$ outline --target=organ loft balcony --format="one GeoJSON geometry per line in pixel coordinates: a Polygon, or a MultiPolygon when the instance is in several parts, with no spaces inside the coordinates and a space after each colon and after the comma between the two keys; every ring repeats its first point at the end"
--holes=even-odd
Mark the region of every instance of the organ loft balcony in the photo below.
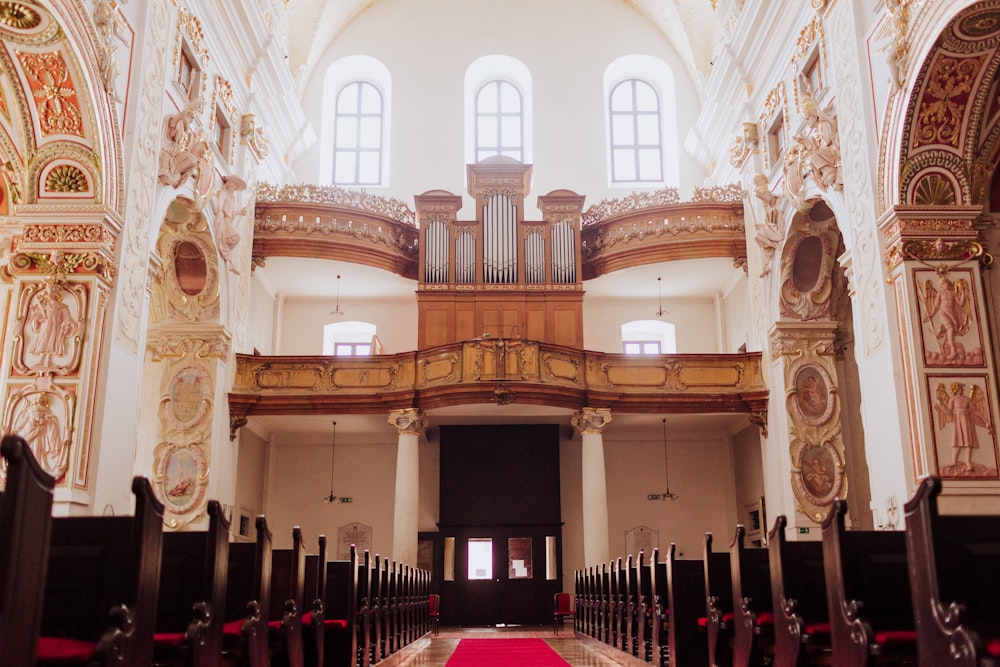
{"type": "Polygon", "coordinates": [[[236,378],[229,400],[233,431],[254,414],[320,414],[343,411],[374,413],[413,406],[423,409],[473,403],[523,403],[571,408],[604,407],[631,412],[746,413],[763,426],[767,398],[759,354],[669,354],[638,356],[586,350],[583,338],[584,280],[629,267],[681,259],[730,258],[736,266],[746,266],[746,249],[741,192],[737,186],[697,190],[691,202],[680,202],[674,190],[635,194],[584,208],[584,196],[560,189],[536,199],[542,220],[526,220],[524,214],[532,166],[497,157],[467,167],[468,192],[476,210],[461,219],[462,197],[439,189],[415,196],[415,212],[399,201],[319,186],[263,187],[257,193],[253,247],[254,266],[264,266],[268,257],[309,257],[361,264],[387,270],[413,281],[418,321],[398,324],[417,327],[417,350],[364,357],[238,355],[236,378]]]}

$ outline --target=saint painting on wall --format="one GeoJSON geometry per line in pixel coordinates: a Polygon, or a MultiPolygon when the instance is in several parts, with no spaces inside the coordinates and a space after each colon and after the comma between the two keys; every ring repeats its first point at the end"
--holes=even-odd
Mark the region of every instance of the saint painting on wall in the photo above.
{"type": "Polygon", "coordinates": [[[826,423],[832,415],[835,400],[831,382],[828,374],[822,367],[812,364],[808,364],[799,368],[794,375],[793,384],[794,393],[792,403],[793,411],[798,420],[812,426],[816,426],[826,423]]]}

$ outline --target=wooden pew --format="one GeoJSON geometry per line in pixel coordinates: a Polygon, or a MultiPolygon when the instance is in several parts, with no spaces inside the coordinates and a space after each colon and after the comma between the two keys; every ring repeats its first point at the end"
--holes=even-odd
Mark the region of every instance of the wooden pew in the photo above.
{"type": "Polygon", "coordinates": [[[352,544],[349,560],[335,560],[327,562],[326,589],[324,604],[324,664],[328,667],[354,667],[358,654],[357,612],[359,564],[356,549],[352,544]]]}
{"type": "Polygon", "coordinates": [[[912,499],[905,505],[907,550],[920,666],[931,667],[981,667],[1000,663],[1000,516],[943,516],[938,513],[937,499],[942,489],[941,479],[929,476],[921,481],[912,499]]]}
{"type": "Polygon", "coordinates": [[[326,610],[327,548],[326,535],[320,535],[318,539],[318,554],[307,554],[306,561],[304,599],[309,609],[302,617],[303,639],[303,648],[305,663],[308,667],[315,667],[323,665],[325,638],[324,626],[326,610]]]}
{"type": "Polygon", "coordinates": [[[165,533],[163,537],[163,551],[154,641],[157,663],[184,664],[194,667],[221,667],[223,646],[222,633],[227,584],[226,580],[229,548],[229,523],[224,516],[221,505],[216,500],[209,500],[207,507],[209,530],[165,533]]]}
{"type": "Polygon", "coordinates": [[[374,646],[372,628],[372,597],[373,561],[370,552],[366,550],[362,559],[359,559],[356,591],[357,595],[356,611],[357,615],[355,624],[357,648],[359,654],[358,667],[370,667],[373,663],[374,646]]]}
{"type": "Polygon", "coordinates": [[[733,609],[733,598],[732,579],[729,552],[717,552],[712,551],[713,539],[712,533],[707,533],[705,537],[703,567],[704,574],[706,615],[704,623],[707,636],[709,663],[711,666],[728,667],[732,665],[733,609]]]}
{"type": "Polygon", "coordinates": [[[73,517],[53,519],[43,615],[37,653],[38,665],[75,662],[82,664],[119,665],[127,667],[147,667],[153,663],[153,639],[161,567],[163,506],[154,496],[148,480],[137,476],[131,483],[136,505],[134,517],[73,517]]]}
{"type": "MultiPolygon", "coordinates": [[[[705,612],[707,599],[705,565],[703,560],[687,560],[678,558],[676,544],[670,544],[664,565],[667,587],[666,603],[669,621],[668,636],[668,654],[670,667],[704,667],[709,664],[709,649],[704,630],[699,629],[699,620],[705,612]]],[[[718,554],[718,561],[725,559],[725,567],[718,565],[718,569],[723,570],[728,566],[728,554],[718,554]]],[[[729,580],[720,573],[714,579],[729,580]]]]}
{"type": "Polygon", "coordinates": [[[611,575],[612,635],[612,647],[622,650],[625,644],[626,635],[627,578],[627,571],[621,558],[619,557],[612,562],[611,575]]]}
{"type": "Polygon", "coordinates": [[[630,655],[635,655],[636,631],[636,609],[637,605],[635,579],[636,571],[632,555],[628,554],[620,571],[621,580],[621,590],[623,597],[621,606],[623,619],[623,630],[620,634],[620,643],[618,648],[630,655]]]}
{"type": "Polygon", "coordinates": [[[730,546],[730,558],[733,601],[734,605],[733,660],[734,667],[759,667],[765,663],[765,657],[772,653],[774,617],[771,609],[772,599],[769,554],[766,548],[746,548],[745,543],[745,526],[737,525],[734,538],[730,546]]]}
{"type": "MultiPolygon", "coordinates": [[[[653,593],[652,573],[654,562],[651,560],[647,561],[645,552],[640,551],[637,560],[635,575],[636,579],[635,587],[637,592],[636,611],[635,615],[636,639],[633,654],[646,662],[651,662],[653,658],[652,638],[653,608],[653,593]]],[[[651,557],[655,557],[656,553],[655,549],[651,557]]]]}
{"type": "Polygon", "coordinates": [[[914,615],[908,575],[905,534],[900,531],[849,531],[845,529],[846,501],[836,498],[831,511],[822,524],[824,563],[831,635],[833,667],[850,667],[866,665],[889,665],[916,660],[916,639],[913,622],[914,615]]]}
{"type": "Polygon", "coordinates": [[[224,643],[226,656],[241,666],[258,667],[269,667],[268,613],[270,609],[272,536],[264,516],[257,516],[255,523],[257,533],[255,543],[230,543],[227,577],[226,620],[224,626],[224,643]]]}
{"type": "Polygon", "coordinates": [[[267,619],[270,654],[282,664],[286,664],[290,667],[304,667],[302,633],[302,616],[304,608],[305,566],[306,555],[302,532],[300,526],[293,526],[293,545],[291,549],[276,549],[271,552],[270,607],[267,619]]]}
{"type": "Polygon", "coordinates": [[[0,453],[7,467],[5,491],[0,498],[0,657],[0,665],[7,667],[32,667],[35,663],[34,657],[41,621],[43,595],[49,558],[49,547],[52,521],[51,512],[55,479],[40,467],[26,442],[17,435],[6,435],[0,444],[0,453]]]}
{"type": "Polygon", "coordinates": [[[650,621],[649,630],[649,649],[647,661],[657,666],[664,667],[668,664],[669,648],[668,638],[669,624],[669,599],[668,582],[665,562],[659,562],[659,548],[654,548],[651,555],[649,565],[649,581],[650,595],[648,604],[650,621]]]}
{"type": "Polygon", "coordinates": [[[776,667],[795,667],[814,664],[830,651],[830,633],[822,543],[818,541],[789,542],[786,538],[787,517],[779,514],[769,535],[770,574],[772,591],[772,608],[775,614],[774,631],[774,663],[776,667]]]}

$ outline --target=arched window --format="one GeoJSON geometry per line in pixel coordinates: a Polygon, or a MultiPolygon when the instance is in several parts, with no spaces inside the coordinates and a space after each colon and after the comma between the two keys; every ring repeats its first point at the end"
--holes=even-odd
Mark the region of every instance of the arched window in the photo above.
{"type": "Polygon", "coordinates": [[[380,185],[381,181],[383,106],[381,92],[371,82],[355,81],[342,88],[337,97],[334,121],[334,150],[333,183],[337,185],[380,185]]]}
{"type": "Polygon", "coordinates": [[[465,162],[473,163],[497,155],[503,155],[528,164],[532,159],[532,81],[527,66],[508,55],[487,55],[471,63],[465,73],[465,162]]]}
{"type": "Polygon", "coordinates": [[[323,354],[337,356],[368,356],[381,353],[381,345],[376,334],[376,324],[358,321],[348,321],[328,324],[324,326],[323,339],[323,354]]]}
{"type": "Polygon", "coordinates": [[[322,145],[327,148],[321,152],[320,182],[349,187],[388,186],[389,117],[391,82],[387,68],[377,60],[366,56],[351,56],[337,61],[328,69],[324,85],[324,110],[322,124],[322,145]]]}
{"type": "Polygon", "coordinates": [[[500,155],[512,158],[523,162],[523,106],[520,92],[514,84],[501,80],[494,80],[486,83],[479,90],[476,97],[476,162],[481,161],[486,158],[500,155]]]}
{"type": "Polygon", "coordinates": [[[664,61],[650,56],[630,55],[618,59],[608,66],[604,76],[607,122],[607,146],[609,185],[613,187],[662,186],[677,183],[679,179],[677,130],[676,130],[674,81],[672,72],[664,61]]]}
{"type": "Polygon", "coordinates": [[[671,354],[676,353],[675,325],[671,323],[657,320],[638,320],[622,324],[621,333],[624,354],[671,354]]]}
{"type": "Polygon", "coordinates": [[[609,98],[611,163],[612,173],[611,178],[613,183],[663,183],[660,101],[655,90],[648,82],[637,79],[628,79],[615,86],[609,98]]]}

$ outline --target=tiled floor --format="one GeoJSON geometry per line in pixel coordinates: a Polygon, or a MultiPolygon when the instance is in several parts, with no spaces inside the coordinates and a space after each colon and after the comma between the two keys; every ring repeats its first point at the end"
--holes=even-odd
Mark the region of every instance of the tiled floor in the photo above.
{"type": "Polygon", "coordinates": [[[401,663],[400,667],[443,667],[446,663],[462,638],[522,638],[527,637],[544,639],[561,657],[573,667],[604,667],[608,666],[621,667],[620,663],[613,661],[589,648],[584,643],[574,639],[571,628],[564,629],[559,636],[554,636],[551,627],[530,628],[518,627],[516,628],[441,628],[439,635],[432,638],[429,647],[401,663]]]}

